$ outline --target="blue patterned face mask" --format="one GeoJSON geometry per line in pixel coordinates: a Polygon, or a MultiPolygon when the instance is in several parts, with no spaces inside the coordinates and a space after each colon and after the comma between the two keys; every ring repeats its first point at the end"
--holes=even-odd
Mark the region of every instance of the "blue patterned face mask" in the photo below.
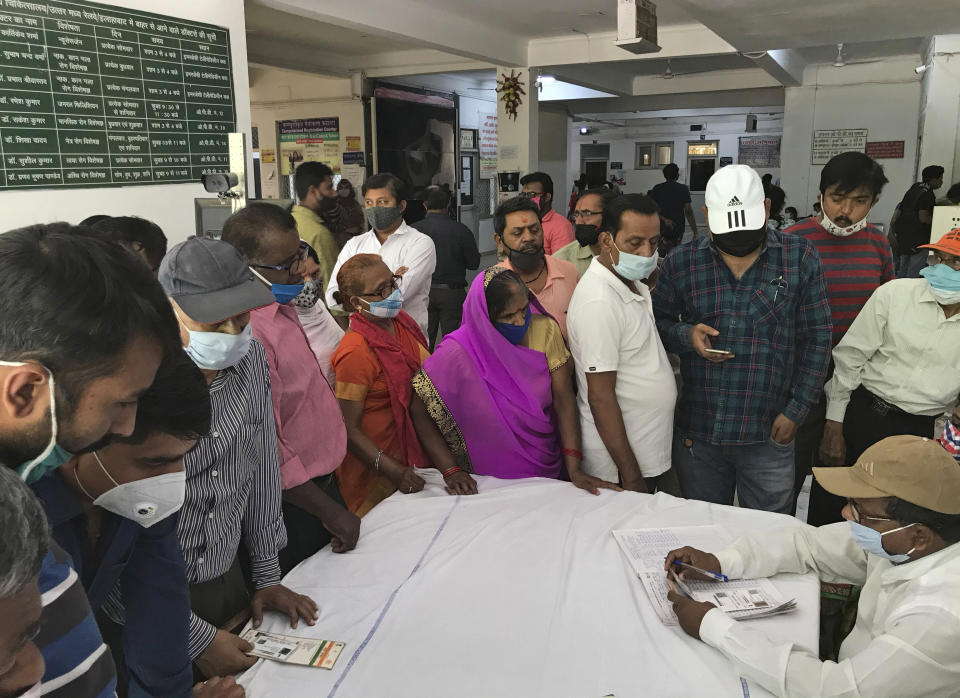
{"type": "MultiPolygon", "coordinates": [[[[31,484],[35,482],[73,458],[73,454],[67,451],[57,443],[58,425],[56,414],[55,383],[52,372],[44,366],[49,378],[51,433],[50,441],[42,452],[31,460],[16,467],[18,473],[25,482],[31,484]]],[[[24,366],[27,362],[14,362],[0,361],[0,365],[11,366],[24,366]]]]}
{"type": "Polygon", "coordinates": [[[519,345],[525,336],[530,324],[532,315],[530,307],[528,305],[525,316],[524,324],[520,325],[499,322],[495,323],[495,327],[512,345],[519,345]]]}
{"type": "Polygon", "coordinates": [[[366,311],[372,316],[389,319],[397,316],[402,308],[403,298],[401,289],[397,288],[387,298],[379,301],[369,302],[364,299],[359,299],[367,305],[366,311]]]}

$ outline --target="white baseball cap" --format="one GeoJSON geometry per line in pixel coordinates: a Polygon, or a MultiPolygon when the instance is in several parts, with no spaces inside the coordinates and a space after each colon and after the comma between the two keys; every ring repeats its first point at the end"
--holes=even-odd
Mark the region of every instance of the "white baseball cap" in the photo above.
{"type": "Polygon", "coordinates": [[[755,170],[745,165],[727,165],[715,173],[708,181],[705,193],[705,204],[707,208],[709,228],[712,233],[718,235],[740,230],[756,230],[764,227],[766,220],[765,196],[761,178],[755,170]]]}

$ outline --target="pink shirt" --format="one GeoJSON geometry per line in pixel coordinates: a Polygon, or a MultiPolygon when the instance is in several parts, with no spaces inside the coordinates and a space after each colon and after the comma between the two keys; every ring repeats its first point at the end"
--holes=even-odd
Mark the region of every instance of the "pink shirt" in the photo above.
{"type": "Polygon", "coordinates": [[[253,334],[264,346],[270,373],[271,390],[278,441],[281,481],[283,490],[290,489],[317,477],[331,473],[341,464],[346,452],[347,437],[341,410],[309,344],[295,310],[292,306],[275,304],[251,311],[251,323],[253,334]]]}
{"type": "MultiPolygon", "coordinates": [[[[568,308],[579,278],[579,274],[575,265],[570,262],[547,255],[545,258],[547,279],[544,286],[539,293],[534,293],[546,311],[550,313],[558,323],[565,339],[567,335],[566,323],[568,308]]],[[[505,260],[498,265],[515,271],[509,260],[505,260]]]]}
{"type": "Polygon", "coordinates": [[[541,223],[543,232],[544,246],[546,254],[552,254],[568,244],[574,241],[575,237],[573,226],[571,222],[551,209],[546,215],[542,217],[541,223]]]}

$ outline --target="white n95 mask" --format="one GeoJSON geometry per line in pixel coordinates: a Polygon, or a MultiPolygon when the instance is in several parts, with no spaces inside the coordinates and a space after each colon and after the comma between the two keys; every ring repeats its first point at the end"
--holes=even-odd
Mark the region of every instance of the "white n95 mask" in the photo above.
{"type": "Polygon", "coordinates": [[[118,484],[105,468],[98,454],[94,450],[93,454],[99,466],[115,486],[95,499],[93,504],[148,528],[173,514],[181,508],[184,502],[186,475],[184,470],[122,484],[118,484]]]}

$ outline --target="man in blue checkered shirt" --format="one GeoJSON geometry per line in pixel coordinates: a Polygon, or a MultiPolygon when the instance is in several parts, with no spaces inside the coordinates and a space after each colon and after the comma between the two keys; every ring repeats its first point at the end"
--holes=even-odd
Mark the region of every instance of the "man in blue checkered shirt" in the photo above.
{"type": "Polygon", "coordinates": [[[704,199],[710,234],[679,247],[664,260],[653,296],[655,317],[665,347],[680,356],[683,383],[675,432],[674,462],[685,497],[731,505],[735,490],[743,507],[790,513],[794,473],[794,439],[797,427],[820,397],[830,358],[832,324],[825,280],[819,254],[806,238],[767,229],[770,205],[757,172],[746,166],[732,165],[722,168],[709,180],[704,199]]]}

